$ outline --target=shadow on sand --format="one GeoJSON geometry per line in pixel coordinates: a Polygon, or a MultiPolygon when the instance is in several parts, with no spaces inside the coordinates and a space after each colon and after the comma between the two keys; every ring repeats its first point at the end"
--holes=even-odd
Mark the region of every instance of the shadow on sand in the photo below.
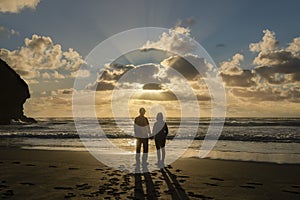
{"type": "Polygon", "coordinates": [[[160,169],[161,181],[157,181],[153,182],[154,179],[152,177],[153,174],[158,175],[159,175],[159,173],[153,172],[152,174],[148,171],[145,166],[143,168],[141,172],[139,166],[136,167],[135,180],[134,199],[151,199],[155,200],[159,197],[166,194],[170,195],[172,199],[176,200],[183,199],[189,199],[189,198],[185,191],[181,186],[178,180],[176,175],[171,173],[169,169],[167,167],[160,169]],[[160,192],[160,188],[164,181],[167,186],[167,190],[163,191],[165,194],[161,194],[160,192]]]}

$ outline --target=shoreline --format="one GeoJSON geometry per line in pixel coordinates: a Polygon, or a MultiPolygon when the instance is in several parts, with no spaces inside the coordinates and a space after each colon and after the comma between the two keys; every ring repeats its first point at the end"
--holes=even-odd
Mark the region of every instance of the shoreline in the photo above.
{"type": "Polygon", "coordinates": [[[170,165],[161,171],[157,170],[148,173],[136,174],[129,174],[106,166],[99,162],[88,152],[33,150],[14,148],[1,148],[0,163],[1,174],[0,177],[0,193],[3,198],[23,199],[24,195],[30,199],[97,199],[101,198],[112,199],[115,197],[120,197],[120,199],[141,199],[145,198],[162,199],[176,199],[176,196],[185,199],[299,199],[300,195],[300,164],[283,164],[236,161],[218,160],[191,158],[180,158],[170,165]]]}

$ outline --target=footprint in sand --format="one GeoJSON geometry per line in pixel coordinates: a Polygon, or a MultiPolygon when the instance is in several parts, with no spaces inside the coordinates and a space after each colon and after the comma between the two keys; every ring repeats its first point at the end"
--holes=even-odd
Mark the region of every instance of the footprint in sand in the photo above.
{"type": "Polygon", "coordinates": [[[119,183],[119,179],[117,178],[113,178],[109,179],[109,182],[114,185],[118,185],[119,183]]]}
{"type": "Polygon", "coordinates": [[[6,190],[6,191],[2,193],[2,196],[6,197],[10,197],[14,195],[14,194],[13,190],[6,190]]]}
{"type": "Polygon", "coordinates": [[[212,177],[213,178],[209,178],[212,180],[219,181],[224,181],[224,179],[212,177]]]}
{"type": "Polygon", "coordinates": [[[10,187],[9,186],[2,184],[0,184],[0,189],[6,188],[10,187]]]}
{"type": "Polygon", "coordinates": [[[169,169],[170,169],[174,168],[170,165],[167,165],[168,170],[169,169]]]}
{"type": "Polygon", "coordinates": [[[293,185],[290,187],[295,188],[300,188],[300,186],[296,185],[293,185]]]}
{"type": "Polygon", "coordinates": [[[183,183],[187,181],[183,179],[177,181],[179,181],[179,183],[183,183]]]}
{"type": "Polygon", "coordinates": [[[255,189],[255,187],[250,185],[240,185],[240,187],[244,188],[255,189]]]}
{"type": "Polygon", "coordinates": [[[19,184],[23,185],[30,186],[36,185],[35,184],[28,182],[22,182],[19,184]]]}
{"type": "Polygon", "coordinates": [[[73,190],[73,188],[71,187],[57,186],[58,187],[54,187],[54,189],[59,190],[73,190]]]}
{"type": "Polygon", "coordinates": [[[99,186],[98,192],[97,190],[96,193],[103,194],[105,193],[106,189],[107,188],[103,186],[99,186]]]}
{"type": "Polygon", "coordinates": [[[209,186],[219,186],[217,184],[211,183],[202,183],[209,186]]]}
{"type": "Polygon", "coordinates": [[[29,166],[32,167],[37,165],[31,164],[26,164],[26,166],[29,166]]]}
{"type": "Polygon", "coordinates": [[[163,181],[156,181],[155,180],[154,185],[162,185],[163,183],[163,181]]]}
{"type": "Polygon", "coordinates": [[[81,194],[82,197],[93,197],[93,195],[91,194],[81,194]]]}
{"type": "Polygon", "coordinates": [[[282,190],[282,192],[290,193],[295,194],[300,194],[300,192],[291,190],[282,190]]]}
{"type": "Polygon", "coordinates": [[[66,194],[65,197],[66,199],[74,197],[75,197],[77,196],[73,193],[70,192],[66,194]]]}
{"type": "Polygon", "coordinates": [[[176,176],[179,178],[191,178],[189,176],[185,176],[181,175],[182,176],[176,176]]]}
{"type": "Polygon", "coordinates": [[[156,172],[152,172],[151,174],[152,176],[156,176],[158,174],[156,172]]]}
{"type": "Polygon", "coordinates": [[[105,192],[101,193],[100,190],[95,191],[90,193],[93,197],[96,197],[100,195],[101,194],[105,194],[103,193],[105,192]]]}
{"type": "Polygon", "coordinates": [[[248,185],[252,185],[259,186],[264,185],[262,183],[254,182],[247,182],[248,185]]]}
{"type": "Polygon", "coordinates": [[[93,186],[91,186],[86,183],[82,183],[84,184],[77,184],[76,187],[78,190],[86,190],[91,188],[93,186]]]}
{"type": "Polygon", "coordinates": [[[74,167],[70,167],[67,169],[72,170],[79,170],[79,168],[74,167]]]}
{"type": "Polygon", "coordinates": [[[193,192],[188,192],[188,195],[195,198],[204,199],[214,199],[211,197],[200,194],[196,194],[193,192]]]}
{"type": "Polygon", "coordinates": [[[163,192],[167,194],[172,194],[176,191],[174,190],[164,190],[163,192]]]}

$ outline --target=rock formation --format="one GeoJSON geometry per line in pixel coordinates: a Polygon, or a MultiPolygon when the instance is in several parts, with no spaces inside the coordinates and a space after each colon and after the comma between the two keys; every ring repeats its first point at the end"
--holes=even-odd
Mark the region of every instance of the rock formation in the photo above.
{"type": "Polygon", "coordinates": [[[23,109],[23,105],[27,99],[31,97],[29,91],[28,86],[24,80],[5,62],[0,58],[0,91],[1,95],[0,100],[0,124],[10,124],[11,120],[26,122],[31,122],[29,123],[37,122],[33,118],[29,118],[24,115],[23,109]]]}

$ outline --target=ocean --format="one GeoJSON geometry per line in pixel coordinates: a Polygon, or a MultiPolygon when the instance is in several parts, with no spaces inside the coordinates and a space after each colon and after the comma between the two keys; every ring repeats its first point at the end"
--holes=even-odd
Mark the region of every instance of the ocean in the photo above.
{"type": "MultiPolygon", "coordinates": [[[[205,158],[212,159],[238,160],[245,161],[300,164],[300,118],[226,118],[222,133],[212,151],[205,158]]],[[[89,148],[94,151],[101,150],[98,144],[105,139],[102,134],[97,133],[94,129],[93,121],[88,119],[82,119],[80,125],[86,129],[86,134],[82,134],[78,135],[74,120],[70,118],[40,118],[36,124],[25,124],[15,123],[11,125],[5,125],[0,127],[0,146],[5,147],[19,147],[25,149],[56,150],[73,151],[87,151],[84,141],[90,141],[89,148]]],[[[188,123],[180,124],[180,118],[168,118],[167,122],[169,129],[167,144],[174,139],[180,126],[182,133],[180,138],[175,138],[180,141],[175,148],[183,148],[188,140],[192,142],[182,156],[185,157],[198,157],[201,145],[206,134],[210,123],[210,118],[196,119],[190,118],[188,123]],[[195,127],[195,125],[199,126],[196,134],[191,134],[191,126],[195,127]]],[[[98,123],[111,143],[129,153],[134,153],[135,144],[135,140],[132,136],[133,128],[133,123],[125,119],[118,119],[118,125],[113,118],[101,118],[98,123]]],[[[150,140],[150,151],[154,151],[154,141],[150,140]]],[[[150,126],[155,122],[150,118],[150,126]]]]}

